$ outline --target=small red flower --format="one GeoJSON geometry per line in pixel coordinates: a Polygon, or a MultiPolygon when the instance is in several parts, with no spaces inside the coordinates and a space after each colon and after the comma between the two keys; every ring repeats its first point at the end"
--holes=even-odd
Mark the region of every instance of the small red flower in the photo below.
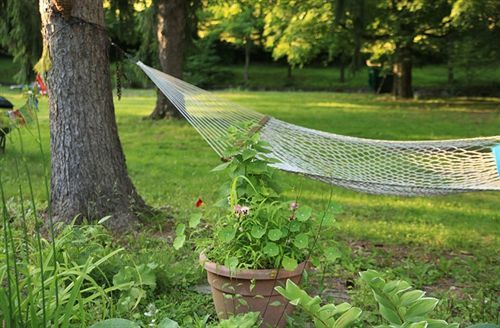
{"type": "Polygon", "coordinates": [[[204,203],[202,199],[200,198],[199,197],[195,204],[196,207],[198,208],[204,205],[204,203]]]}

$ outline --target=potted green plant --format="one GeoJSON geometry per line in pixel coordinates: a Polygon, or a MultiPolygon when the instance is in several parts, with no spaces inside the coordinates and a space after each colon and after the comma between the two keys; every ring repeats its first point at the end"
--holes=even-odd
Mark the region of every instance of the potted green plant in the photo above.
{"type": "MultiPolygon", "coordinates": [[[[292,308],[274,288],[285,284],[287,279],[299,283],[316,238],[313,226],[315,220],[333,222],[333,217],[323,214],[318,216],[314,214],[312,208],[304,205],[295,200],[286,199],[283,195],[287,188],[282,182],[276,169],[270,165],[278,161],[269,156],[270,151],[267,143],[260,138],[258,133],[248,136],[244,131],[248,131],[252,129],[248,125],[243,129],[232,128],[228,131],[232,146],[226,150],[224,163],[216,167],[213,171],[222,172],[228,179],[222,184],[220,201],[208,212],[196,213],[191,217],[189,225],[192,229],[197,226],[203,218],[212,218],[210,236],[197,243],[201,252],[200,261],[207,272],[208,281],[211,287],[216,310],[221,319],[243,312],[261,312],[263,326],[282,327],[286,324],[286,314],[291,314],[292,308]]],[[[186,239],[185,225],[181,224],[177,226],[177,236],[173,247],[180,248],[186,239]]]]}

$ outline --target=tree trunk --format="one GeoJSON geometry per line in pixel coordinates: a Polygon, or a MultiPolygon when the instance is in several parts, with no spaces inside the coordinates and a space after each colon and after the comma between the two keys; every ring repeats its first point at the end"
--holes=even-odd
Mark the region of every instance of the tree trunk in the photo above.
{"type": "Polygon", "coordinates": [[[454,83],[454,71],[453,66],[450,61],[448,61],[447,66],[447,82],[450,86],[451,85],[454,83]]]}
{"type": "Polygon", "coordinates": [[[247,83],[249,79],[249,73],[250,55],[251,45],[251,41],[250,37],[246,37],[245,40],[245,56],[244,75],[244,82],[247,83]]]}
{"type": "Polygon", "coordinates": [[[393,92],[395,97],[400,98],[413,98],[412,79],[412,56],[410,48],[401,48],[397,53],[396,60],[393,66],[394,82],[393,92]]]}
{"type": "Polygon", "coordinates": [[[47,81],[50,109],[50,134],[52,171],[51,178],[51,208],[54,220],[68,223],[78,216],[79,223],[84,218],[91,220],[113,215],[106,222],[108,227],[118,231],[123,231],[137,222],[136,211],[146,207],[144,202],[137,193],[128,175],[116,125],[108,54],[109,41],[104,24],[103,4],[101,0],[74,1],[72,17],[68,19],[63,18],[49,0],[40,0],[40,11],[43,25],[42,30],[44,41],[48,46],[53,67],[47,72],[47,81]]]}
{"type": "Polygon", "coordinates": [[[288,63],[287,70],[287,78],[290,79],[292,78],[292,66],[289,64],[288,63]]]}
{"type": "Polygon", "coordinates": [[[344,83],[345,81],[345,64],[343,60],[341,58],[340,63],[340,70],[339,81],[340,83],[344,83]]]}
{"type": "MultiPolygon", "coordinates": [[[[157,20],[157,31],[159,58],[162,71],[175,77],[182,78],[184,59],[186,25],[187,5],[185,0],[157,0],[158,9],[157,20]]],[[[168,116],[175,118],[182,118],[182,116],[172,103],[158,90],[156,105],[154,110],[149,117],[152,119],[162,119],[168,116]]]]}

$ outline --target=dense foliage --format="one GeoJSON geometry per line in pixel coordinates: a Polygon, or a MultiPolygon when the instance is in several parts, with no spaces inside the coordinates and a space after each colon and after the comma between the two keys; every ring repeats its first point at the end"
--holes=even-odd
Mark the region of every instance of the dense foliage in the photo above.
{"type": "MultiPolygon", "coordinates": [[[[249,1],[211,0],[187,2],[188,39],[185,66],[185,75],[190,81],[205,87],[224,85],[220,81],[230,77],[226,74],[218,75],[216,66],[220,63],[244,63],[243,78],[245,86],[252,79],[249,68],[252,64],[251,56],[261,62],[275,61],[289,64],[289,78],[293,67],[302,67],[308,64],[334,65],[340,68],[340,81],[344,82],[348,77],[346,69],[353,73],[364,66],[364,60],[370,60],[384,66],[387,72],[398,71],[397,64],[404,62],[410,63],[402,73],[410,81],[406,87],[411,88],[411,74],[412,66],[430,63],[447,65],[448,85],[454,85],[458,71],[465,71],[469,82],[478,77],[478,69],[500,61],[499,42],[492,42],[500,37],[499,2],[494,0],[456,0],[452,1],[410,0],[399,1],[383,0],[355,0],[301,1],[292,0],[264,1],[249,1]]],[[[110,0],[104,2],[107,28],[113,41],[148,64],[158,65],[157,18],[156,1],[138,0],[110,0]]],[[[0,4],[2,18],[0,25],[0,49],[14,57],[20,70],[16,76],[18,81],[26,82],[32,79],[33,75],[31,68],[41,54],[40,27],[38,15],[23,16],[25,12],[38,12],[37,2],[2,0],[0,4]]],[[[126,69],[131,81],[125,83],[137,87],[148,86],[133,70],[126,69]]]]}

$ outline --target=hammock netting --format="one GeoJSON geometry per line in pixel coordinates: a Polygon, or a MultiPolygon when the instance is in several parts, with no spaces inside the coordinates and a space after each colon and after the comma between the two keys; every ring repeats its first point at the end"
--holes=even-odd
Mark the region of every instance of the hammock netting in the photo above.
{"type": "Polygon", "coordinates": [[[444,194],[455,192],[500,190],[500,140],[500,136],[466,139],[435,141],[384,141],[344,136],[310,129],[291,124],[239,106],[195,86],[138,62],[137,64],[214,150],[220,157],[228,144],[226,138],[228,128],[232,126],[242,129],[241,122],[253,122],[260,126],[261,138],[269,143],[272,149],[272,156],[281,162],[274,165],[279,169],[300,174],[335,185],[359,191],[378,194],[411,196],[444,194]]]}

